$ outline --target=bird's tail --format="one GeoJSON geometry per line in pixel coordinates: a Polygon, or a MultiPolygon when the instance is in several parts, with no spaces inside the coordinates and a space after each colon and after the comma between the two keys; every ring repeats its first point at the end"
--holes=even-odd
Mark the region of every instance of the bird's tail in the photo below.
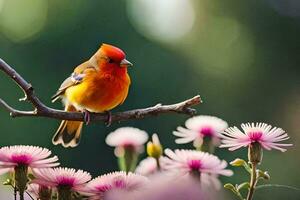
{"type": "MultiPolygon", "coordinates": [[[[83,122],[75,121],[71,121],[63,120],[60,125],[53,137],[52,141],[54,145],[56,145],[60,144],[64,147],[66,148],[69,147],[75,147],[79,144],[81,136],[81,132],[83,124],[83,122]]],[[[65,110],[68,111],[76,111],[75,107],[71,105],[66,105],[65,110]]]]}

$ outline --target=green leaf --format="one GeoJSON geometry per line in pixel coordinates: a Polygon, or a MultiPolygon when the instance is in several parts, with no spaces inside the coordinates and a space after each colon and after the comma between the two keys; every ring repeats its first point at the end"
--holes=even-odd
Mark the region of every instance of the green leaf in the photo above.
{"type": "Polygon", "coordinates": [[[251,174],[251,168],[248,163],[244,160],[239,158],[236,159],[230,162],[231,165],[235,167],[239,167],[243,166],[247,172],[251,174]]]}
{"type": "Polygon", "coordinates": [[[232,192],[236,193],[236,187],[234,186],[230,183],[226,183],[224,186],[224,188],[225,188],[232,191],[232,192]]]}
{"type": "Polygon", "coordinates": [[[235,167],[245,166],[243,165],[247,162],[245,160],[238,158],[236,158],[236,159],[230,162],[230,166],[231,165],[235,167]]]}
{"type": "Polygon", "coordinates": [[[247,189],[247,191],[250,187],[250,183],[249,182],[245,182],[243,183],[242,183],[236,187],[239,192],[241,189],[247,189]]]}
{"type": "Polygon", "coordinates": [[[244,199],[240,193],[234,185],[230,183],[226,183],[224,186],[224,188],[225,188],[232,191],[234,194],[238,196],[240,200],[244,200],[244,199]]]}

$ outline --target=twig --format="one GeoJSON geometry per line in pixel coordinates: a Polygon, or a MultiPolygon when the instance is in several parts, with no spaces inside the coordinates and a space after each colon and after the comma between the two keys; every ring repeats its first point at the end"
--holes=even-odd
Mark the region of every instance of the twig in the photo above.
{"type": "MultiPolygon", "coordinates": [[[[42,103],[39,98],[35,95],[34,90],[31,84],[27,82],[24,78],[5,62],[0,58],[0,69],[7,75],[24,91],[25,97],[19,100],[24,101],[29,101],[33,106],[35,110],[29,111],[25,111],[16,109],[9,105],[2,99],[0,97],[0,105],[8,111],[12,117],[44,117],[65,120],[80,121],[84,121],[84,114],[80,112],[68,112],[51,108],[42,103]]],[[[176,113],[181,114],[192,115],[196,114],[196,110],[190,107],[203,103],[199,95],[179,103],[167,105],[158,104],[154,106],[146,108],[130,110],[129,111],[121,112],[116,113],[111,116],[112,118],[111,122],[117,122],[132,119],[139,119],[143,118],[147,116],[151,116],[160,114],[165,113],[176,113]]],[[[92,113],[90,120],[91,122],[102,121],[107,121],[107,115],[100,113],[92,113]]]]}

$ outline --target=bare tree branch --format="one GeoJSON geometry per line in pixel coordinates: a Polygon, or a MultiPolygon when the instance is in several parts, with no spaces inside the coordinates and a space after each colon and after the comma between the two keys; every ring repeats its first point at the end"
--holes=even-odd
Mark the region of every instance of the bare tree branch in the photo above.
{"type": "MultiPolygon", "coordinates": [[[[67,120],[80,121],[84,121],[84,114],[80,112],[68,112],[51,108],[42,103],[39,98],[35,94],[32,85],[29,83],[19,74],[11,67],[7,63],[0,59],[0,70],[1,70],[12,79],[13,79],[18,86],[24,91],[25,97],[19,100],[24,101],[29,101],[33,106],[35,110],[29,111],[24,111],[16,109],[9,105],[2,99],[0,97],[0,105],[8,111],[12,117],[24,117],[28,116],[35,117],[44,117],[56,119],[67,120]]],[[[131,110],[123,112],[119,112],[112,114],[112,122],[116,122],[121,121],[132,119],[139,119],[143,118],[147,116],[156,115],[164,113],[176,113],[181,114],[192,115],[196,114],[196,110],[190,107],[202,103],[201,99],[199,95],[179,103],[168,105],[157,104],[157,105],[151,107],[131,110]]],[[[91,113],[91,122],[100,121],[107,121],[107,115],[100,113],[91,113]]]]}

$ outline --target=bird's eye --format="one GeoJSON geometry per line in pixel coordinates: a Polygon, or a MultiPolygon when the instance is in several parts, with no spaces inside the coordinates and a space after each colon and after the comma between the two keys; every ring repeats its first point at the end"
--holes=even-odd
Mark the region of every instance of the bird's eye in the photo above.
{"type": "Polygon", "coordinates": [[[108,59],[108,63],[114,63],[114,60],[110,58],[108,59]]]}

